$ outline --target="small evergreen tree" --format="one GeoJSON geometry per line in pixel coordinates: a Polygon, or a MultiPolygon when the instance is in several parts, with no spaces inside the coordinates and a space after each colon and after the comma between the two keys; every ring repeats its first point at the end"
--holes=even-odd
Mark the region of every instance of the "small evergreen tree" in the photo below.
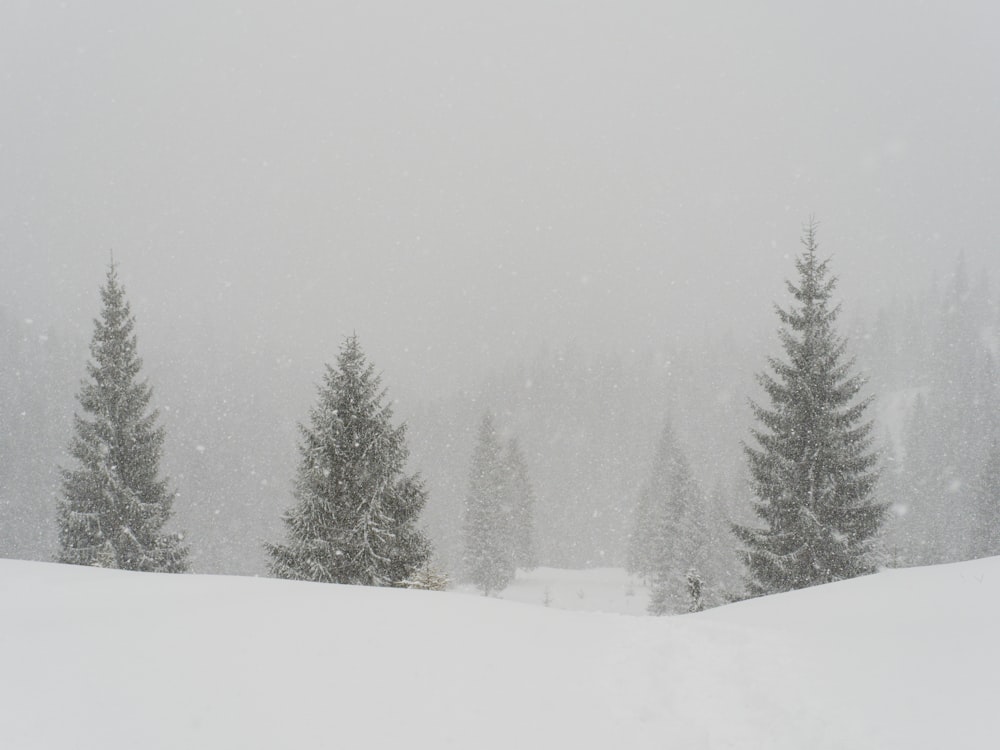
{"type": "Polygon", "coordinates": [[[95,320],[87,372],[78,397],[83,413],[74,417],[75,432],[69,450],[79,467],[62,471],[62,498],[58,507],[59,562],[139,571],[178,572],[186,571],[186,550],[178,534],[163,534],[163,527],[169,518],[174,497],[166,479],[158,477],[165,433],[157,424],[158,412],[148,410],[153,391],[146,381],[137,380],[143,363],[137,354],[137,338],[133,331],[135,320],[112,261],[101,291],[103,306],[99,318],[95,320]]]}
{"type": "Polygon", "coordinates": [[[800,282],[786,284],[799,306],[776,310],[784,327],[778,331],[787,360],[768,359],[775,376],[763,373],[757,377],[771,401],[770,409],[752,403],[754,414],[763,427],[752,431],[759,447],[745,446],[756,501],[753,508],[764,528],[733,526],[743,546],[750,596],[776,593],[874,572],[876,545],[887,506],[873,502],[877,457],[870,452],[872,424],[862,420],[870,400],[855,401],[864,380],[850,373],[854,360],[844,360],[846,341],[835,333],[834,325],[840,309],[829,305],[837,277],[828,277],[828,260],[817,259],[816,224],[810,224],[803,235],[804,252],[796,261],[800,282]]]}
{"type": "Polygon", "coordinates": [[[636,509],[635,522],[628,553],[629,572],[648,578],[652,576],[655,607],[664,611],[653,613],[683,612],[686,598],[685,573],[691,566],[702,563],[706,538],[703,515],[705,497],[693,476],[685,456],[677,442],[671,426],[666,424],[660,437],[651,474],[640,495],[636,509]]]}
{"type": "Polygon", "coordinates": [[[311,412],[310,425],[301,427],[300,462],[294,492],[296,503],[285,515],[287,544],[266,545],[271,557],[271,572],[275,577],[323,582],[376,586],[396,586],[412,580],[431,555],[428,541],[416,527],[416,520],[425,503],[426,493],[419,477],[403,474],[409,453],[405,441],[405,425],[393,427],[391,407],[384,403],[385,394],[378,376],[360,348],[357,336],[350,336],[341,347],[336,368],[327,366],[317,405],[311,412]]]}
{"type": "Polygon", "coordinates": [[[511,533],[515,566],[525,570],[532,570],[536,567],[533,521],[535,499],[534,491],[528,476],[527,469],[518,441],[512,438],[508,443],[504,462],[511,509],[511,533]]]}
{"type": "Polygon", "coordinates": [[[464,567],[467,578],[487,595],[505,588],[515,575],[515,561],[512,526],[512,514],[508,476],[492,416],[486,413],[480,426],[477,443],[473,456],[469,487],[466,501],[464,531],[465,537],[464,567]]]}

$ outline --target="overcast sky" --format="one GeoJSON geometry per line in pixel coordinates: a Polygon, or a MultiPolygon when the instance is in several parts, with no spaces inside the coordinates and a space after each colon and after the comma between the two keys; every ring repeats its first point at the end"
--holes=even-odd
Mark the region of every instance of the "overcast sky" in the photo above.
{"type": "Polygon", "coordinates": [[[771,301],[781,298],[802,223],[815,213],[847,303],[910,291],[951,268],[960,250],[972,267],[1000,270],[1000,6],[993,2],[684,3],[474,2],[7,2],[0,17],[0,306],[57,328],[79,327],[86,341],[108,252],[113,249],[137,311],[142,341],[207,326],[236,345],[283,349],[314,373],[353,329],[391,382],[461,382],[545,342],[608,349],[656,345],[676,334],[773,328],[771,301]]]}

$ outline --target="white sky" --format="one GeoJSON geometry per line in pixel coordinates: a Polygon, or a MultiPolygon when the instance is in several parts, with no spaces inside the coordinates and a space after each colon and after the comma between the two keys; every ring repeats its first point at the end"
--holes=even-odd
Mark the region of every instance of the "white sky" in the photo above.
{"type": "Polygon", "coordinates": [[[86,341],[109,248],[114,249],[139,317],[142,341],[208,328],[240,348],[258,342],[291,355],[313,374],[353,329],[391,382],[460,383],[522,351],[572,341],[597,349],[641,347],[704,330],[769,331],[802,223],[815,213],[848,302],[911,290],[951,267],[961,250],[972,267],[1000,270],[1000,51],[1000,6],[990,2],[692,3],[505,2],[501,3],[14,2],[0,11],[0,305],[58,328],[77,326],[86,341]]]}

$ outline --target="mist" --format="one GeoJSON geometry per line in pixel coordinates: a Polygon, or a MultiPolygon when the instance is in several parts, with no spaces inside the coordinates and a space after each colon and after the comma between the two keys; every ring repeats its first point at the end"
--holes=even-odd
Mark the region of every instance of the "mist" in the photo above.
{"type": "MultiPolygon", "coordinates": [[[[774,351],[773,302],[783,300],[803,223],[818,217],[822,251],[832,256],[846,318],[865,338],[877,313],[951,279],[959,256],[976,279],[1000,272],[995,208],[1000,204],[1000,58],[995,41],[1000,9],[988,2],[799,4],[603,3],[241,3],[11,2],[0,12],[0,306],[24,340],[59,339],[59,366],[50,364],[52,427],[44,464],[55,466],[65,443],[103,276],[113,252],[136,313],[141,353],[168,431],[167,463],[178,490],[177,516],[193,528],[219,515],[225,521],[203,535],[202,570],[260,571],[259,540],[275,532],[294,472],[296,424],[305,419],[321,374],[345,336],[357,332],[411,432],[413,463],[427,473],[438,539],[454,532],[475,421],[487,407],[506,414],[507,432],[527,432],[543,497],[619,490],[627,513],[665,414],[690,412],[685,438],[705,484],[734,485],[755,372],[774,351]],[[579,372],[629,372],[635,403],[620,427],[620,474],[573,483],[545,473],[546,428],[526,426],[524,412],[565,414],[558,396],[513,407],[510,392],[532,366],[568,357],[579,372]],[[699,368],[709,361],[725,374],[707,382],[699,368]]],[[[43,555],[52,538],[33,530],[25,555],[43,555]]],[[[571,563],[598,564],[592,554],[565,553],[571,563]]],[[[55,503],[43,493],[17,502],[55,503]]]]}

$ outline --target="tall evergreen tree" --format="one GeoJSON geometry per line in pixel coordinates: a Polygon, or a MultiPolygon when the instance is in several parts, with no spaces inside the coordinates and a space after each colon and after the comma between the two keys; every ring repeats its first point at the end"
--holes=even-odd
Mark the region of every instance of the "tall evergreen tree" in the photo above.
{"type": "Polygon", "coordinates": [[[146,381],[138,379],[143,361],[137,356],[137,338],[133,331],[135,320],[112,261],[101,291],[103,305],[99,319],[95,319],[87,371],[89,378],[83,382],[78,398],[84,414],[74,416],[75,433],[69,450],[79,467],[63,471],[62,496],[58,510],[59,562],[141,571],[184,572],[187,552],[178,534],[163,534],[163,527],[169,518],[174,497],[167,480],[158,476],[165,433],[157,424],[158,412],[148,410],[153,391],[146,381]]]}
{"type": "Polygon", "coordinates": [[[733,530],[743,544],[750,596],[774,593],[849,578],[875,571],[877,542],[886,507],[872,499],[877,477],[877,456],[870,451],[872,422],[863,421],[870,399],[856,400],[864,380],[850,373],[855,361],[844,358],[847,341],[834,331],[840,307],[829,304],[837,279],[828,274],[828,260],[817,259],[816,224],[809,224],[803,236],[804,253],[797,259],[798,284],[786,283],[797,304],[788,309],[776,308],[783,327],[778,331],[787,360],[768,358],[774,374],[761,373],[758,378],[771,402],[770,409],[753,403],[753,411],[762,428],[752,430],[759,447],[744,446],[756,499],[754,510],[764,528],[736,525],[733,530]]]}
{"type": "Polygon", "coordinates": [[[673,429],[668,422],[664,427],[658,444],[651,474],[640,493],[628,555],[629,571],[653,580],[654,595],[651,610],[654,614],[686,611],[686,574],[689,569],[702,564],[706,539],[704,520],[705,497],[693,476],[688,462],[675,437],[673,429]]]}
{"type": "Polygon", "coordinates": [[[420,477],[403,474],[409,453],[405,442],[405,424],[393,427],[391,407],[385,403],[385,392],[373,366],[367,362],[356,335],[347,338],[338,355],[336,368],[327,366],[317,405],[312,411],[309,426],[301,426],[300,462],[294,492],[296,503],[285,515],[287,544],[266,545],[272,558],[271,573],[281,578],[373,586],[395,586],[409,582],[430,556],[430,544],[415,525],[427,497],[420,477]]]}
{"type": "Polygon", "coordinates": [[[510,495],[511,519],[511,538],[515,567],[531,571],[536,565],[536,555],[534,545],[534,509],[535,499],[534,490],[528,476],[527,467],[517,439],[513,438],[508,442],[504,461],[508,491],[510,495]]]}
{"type": "Polygon", "coordinates": [[[508,473],[492,416],[486,413],[481,423],[473,457],[466,503],[464,528],[465,544],[464,564],[466,577],[487,595],[504,589],[514,577],[516,567],[513,541],[511,496],[509,490],[508,473]]]}

